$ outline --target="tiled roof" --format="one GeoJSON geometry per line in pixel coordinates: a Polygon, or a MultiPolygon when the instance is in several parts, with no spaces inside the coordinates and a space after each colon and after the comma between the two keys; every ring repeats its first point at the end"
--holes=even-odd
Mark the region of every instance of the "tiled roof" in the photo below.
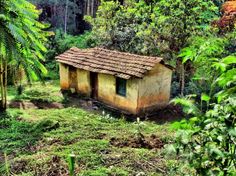
{"type": "Polygon", "coordinates": [[[145,73],[153,68],[156,64],[161,62],[163,58],[157,57],[153,57],[137,55],[128,53],[111,50],[100,48],[81,49],[74,47],[60,55],[56,57],[58,62],[73,66],[80,69],[87,70],[93,72],[108,74],[114,75],[114,76],[126,79],[130,79],[132,77],[136,77],[140,78],[144,77],[145,73]]]}

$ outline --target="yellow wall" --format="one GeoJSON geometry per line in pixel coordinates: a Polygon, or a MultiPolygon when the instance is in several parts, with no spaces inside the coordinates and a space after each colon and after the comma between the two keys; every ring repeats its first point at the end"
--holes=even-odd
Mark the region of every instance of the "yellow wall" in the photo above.
{"type": "Polygon", "coordinates": [[[66,90],[69,89],[69,66],[68,66],[64,64],[60,63],[59,67],[60,71],[60,85],[62,90],[66,90]]]}
{"type": "Polygon", "coordinates": [[[98,74],[98,99],[101,101],[105,102],[105,103],[124,110],[131,112],[135,114],[136,112],[137,107],[138,91],[138,81],[137,79],[133,79],[127,80],[127,88],[126,97],[121,96],[116,94],[116,79],[114,76],[110,75],[102,74],[98,74]]]}
{"type": "Polygon", "coordinates": [[[88,96],[90,96],[91,91],[90,80],[90,72],[85,70],[77,69],[77,84],[78,82],[77,89],[78,93],[88,96]]]}
{"type": "Polygon", "coordinates": [[[138,111],[142,110],[143,109],[153,107],[160,108],[168,104],[169,102],[170,95],[171,81],[172,72],[173,71],[161,64],[157,64],[152,70],[148,72],[144,78],[139,81],[139,88],[138,107],[138,111]]]}

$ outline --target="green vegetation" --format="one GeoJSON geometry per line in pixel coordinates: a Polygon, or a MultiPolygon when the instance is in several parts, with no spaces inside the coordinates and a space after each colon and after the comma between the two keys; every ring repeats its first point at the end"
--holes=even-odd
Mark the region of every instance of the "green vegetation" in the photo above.
{"type": "MultiPolygon", "coordinates": [[[[79,175],[101,175],[118,174],[122,175],[137,174],[141,172],[151,175],[157,173],[167,172],[168,162],[162,158],[163,151],[157,148],[151,150],[146,148],[138,147],[133,148],[131,144],[126,145],[125,141],[128,143],[130,139],[134,139],[141,133],[145,136],[157,135],[163,143],[171,143],[174,132],[169,127],[168,123],[163,125],[158,125],[153,122],[128,122],[122,119],[114,118],[108,115],[98,115],[76,108],[52,109],[44,109],[40,110],[31,108],[23,110],[15,109],[10,109],[1,116],[0,126],[0,150],[1,166],[0,173],[6,173],[5,165],[3,153],[7,153],[10,165],[10,172],[17,175],[28,174],[28,175],[43,174],[49,175],[51,172],[62,173],[69,173],[68,157],[72,153],[76,155],[75,172],[79,175]],[[161,171],[156,171],[159,167],[161,171]]],[[[40,95],[45,91],[43,85],[37,84],[25,89],[27,90],[39,90],[35,95],[40,95]]],[[[58,85],[54,83],[47,83],[47,87],[54,88],[47,97],[55,97],[54,93],[59,89],[58,85]]]]}
{"type": "MultiPolygon", "coordinates": [[[[234,67],[236,63],[236,56],[228,56],[228,57],[221,59],[220,62],[213,62],[211,67],[215,72],[211,72],[218,76],[213,77],[213,81],[211,89],[215,88],[217,85],[221,88],[218,92],[209,96],[202,93],[200,106],[199,106],[189,99],[175,99],[175,102],[181,104],[185,107],[185,112],[194,116],[189,121],[191,125],[183,131],[179,131],[177,140],[177,145],[176,147],[180,156],[189,160],[189,164],[194,168],[199,175],[236,175],[236,162],[235,158],[236,152],[236,126],[235,122],[236,106],[236,100],[235,95],[236,91],[235,78],[236,71],[234,67]]],[[[215,92],[211,90],[210,93],[215,92]]]]}

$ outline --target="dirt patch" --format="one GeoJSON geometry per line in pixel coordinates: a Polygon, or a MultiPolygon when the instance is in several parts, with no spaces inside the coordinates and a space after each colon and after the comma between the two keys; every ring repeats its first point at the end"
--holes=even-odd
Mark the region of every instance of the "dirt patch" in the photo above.
{"type": "Polygon", "coordinates": [[[9,103],[9,107],[11,108],[26,109],[60,109],[64,108],[63,104],[55,102],[49,103],[51,102],[47,102],[33,101],[13,101],[9,103]]]}
{"type": "Polygon", "coordinates": [[[96,104],[95,105],[95,101],[89,98],[83,97],[78,96],[80,95],[72,95],[74,96],[70,95],[72,96],[67,97],[67,102],[65,103],[65,107],[69,107],[82,108],[86,110],[92,111],[97,110],[98,110],[98,108],[96,104]]]}
{"type": "Polygon", "coordinates": [[[64,162],[64,161],[62,162],[61,158],[57,156],[53,156],[52,159],[46,164],[50,167],[49,168],[46,175],[55,176],[64,176],[69,175],[68,171],[67,166],[64,162]]]}
{"type": "MultiPolygon", "coordinates": [[[[31,162],[30,164],[30,161],[24,159],[16,160],[11,166],[11,172],[15,174],[19,174],[23,172],[30,172],[34,174],[34,175],[51,176],[68,176],[69,174],[67,163],[62,159],[60,157],[53,155],[50,160],[47,161],[44,165],[40,165],[36,162],[31,162]]],[[[77,169],[76,172],[78,172],[77,169]]]]}
{"type": "Polygon", "coordinates": [[[150,135],[152,136],[132,136],[126,139],[116,138],[111,138],[110,140],[110,144],[116,147],[124,147],[139,148],[154,149],[158,149],[163,148],[164,144],[164,143],[160,138],[155,135],[150,135]]]}
{"type": "Polygon", "coordinates": [[[60,109],[64,108],[63,104],[56,102],[45,102],[35,101],[31,101],[32,103],[40,109],[60,109]]]}
{"type": "Polygon", "coordinates": [[[171,104],[166,107],[162,109],[160,109],[154,110],[148,113],[143,116],[145,120],[148,120],[153,121],[159,124],[162,124],[167,122],[178,121],[182,119],[184,118],[182,117],[186,117],[186,113],[185,115],[184,113],[181,106],[171,104]]]}

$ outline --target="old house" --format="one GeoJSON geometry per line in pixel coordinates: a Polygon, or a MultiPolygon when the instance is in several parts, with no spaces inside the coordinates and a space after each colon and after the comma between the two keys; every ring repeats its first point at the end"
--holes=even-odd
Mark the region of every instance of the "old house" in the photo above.
{"type": "Polygon", "coordinates": [[[170,96],[170,88],[171,84],[172,70],[170,66],[166,65],[160,57],[152,57],[136,55],[132,54],[99,48],[85,49],[71,48],[71,49],[56,57],[58,62],[60,63],[60,84],[62,90],[66,90],[73,89],[80,94],[91,97],[98,100],[103,103],[121,110],[134,114],[142,113],[156,108],[160,108],[168,104],[170,96]]]}

